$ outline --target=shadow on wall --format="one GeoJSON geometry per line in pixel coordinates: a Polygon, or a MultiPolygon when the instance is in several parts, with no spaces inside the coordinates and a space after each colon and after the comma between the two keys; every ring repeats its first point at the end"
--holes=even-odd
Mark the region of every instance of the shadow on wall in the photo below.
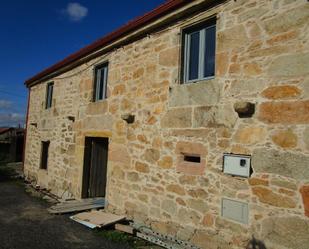
{"type": "Polygon", "coordinates": [[[252,239],[251,239],[246,247],[246,249],[267,249],[263,241],[257,240],[253,235],[252,239]]]}

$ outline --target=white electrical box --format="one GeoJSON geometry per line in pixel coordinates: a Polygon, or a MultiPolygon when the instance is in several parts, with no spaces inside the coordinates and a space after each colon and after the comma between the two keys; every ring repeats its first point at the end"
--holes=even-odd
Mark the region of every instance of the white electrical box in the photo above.
{"type": "Polygon", "coordinates": [[[251,171],[251,156],[244,155],[228,154],[224,154],[223,159],[223,172],[227,174],[238,176],[246,177],[250,177],[251,171]]]}
{"type": "Polygon", "coordinates": [[[222,217],[236,221],[244,224],[248,224],[248,215],[249,217],[248,208],[248,203],[246,203],[229,199],[223,198],[222,201],[222,208],[221,213],[222,217]]]}

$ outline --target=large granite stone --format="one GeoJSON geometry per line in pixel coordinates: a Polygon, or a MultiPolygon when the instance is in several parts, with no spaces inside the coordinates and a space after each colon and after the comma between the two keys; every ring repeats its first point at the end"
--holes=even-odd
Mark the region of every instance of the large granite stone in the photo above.
{"type": "Polygon", "coordinates": [[[282,245],[284,248],[295,249],[308,249],[309,241],[309,220],[302,219],[296,216],[291,217],[274,217],[265,219],[262,223],[262,240],[265,240],[266,246],[271,245],[276,246],[272,248],[281,248],[282,245]]]}
{"type": "Polygon", "coordinates": [[[185,84],[181,84],[173,87],[170,94],[170,100],[169,105],[172,107],[184,106],[195,105],[205,105],[203,106],[212,105],[218,103],[220,95],[220,88],[218,82],[215,80],[208,80],[204,81],[195,83],[185,84]]]}
{"type": "Polygon", "coordinates": [[[271,173],[293,178],[299,180],[305,180],[309,179],[309,173],[308,169],[309,161],[309,157],[304,155],[288,152],[282,152],[277,150],[271,149],[260,148],[253,151],[252,160],[252,166],[254,171],[258,173],[271,173]]]}

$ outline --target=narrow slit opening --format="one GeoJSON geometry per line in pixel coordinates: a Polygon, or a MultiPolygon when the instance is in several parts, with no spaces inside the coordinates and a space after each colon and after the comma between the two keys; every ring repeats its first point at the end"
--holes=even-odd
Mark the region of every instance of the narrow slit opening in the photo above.
{"type": "Polygon", "coordinates": [[[201,157],[197,155],[184,155],[184,161],[188,162],[199,163],[201,162],[201,157]]]}

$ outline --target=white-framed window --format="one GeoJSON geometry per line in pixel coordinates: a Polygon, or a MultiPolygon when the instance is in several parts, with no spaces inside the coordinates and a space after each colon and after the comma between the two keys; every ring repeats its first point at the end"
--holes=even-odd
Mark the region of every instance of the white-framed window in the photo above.
{"type": "Polygon", "coordinates": [[[216,24],[213,19],[197,26],[187,28],[183,32],[183,83],[188,83],[202,80],[206,79],[213,78],[215,74],[215,59],[216,37],[216,24]]]}
{"type": "Polygon", "coordinates": [[[95,77],[94,88],[94,101],[98,101],[103,100],[107,98],[107,85],[108,67],[108,63],[103,63],[105,64],[101,64],[95,67],[95,74],[94,79],[95,77]]]}
{"type": "Polygon", "coordinates": [[[47,109],[51,108],[52,104],[53,90],[54,84],[55,83],[51,82],[47,84],[46,90],[46,94],[45,109],[47,109]]]}

